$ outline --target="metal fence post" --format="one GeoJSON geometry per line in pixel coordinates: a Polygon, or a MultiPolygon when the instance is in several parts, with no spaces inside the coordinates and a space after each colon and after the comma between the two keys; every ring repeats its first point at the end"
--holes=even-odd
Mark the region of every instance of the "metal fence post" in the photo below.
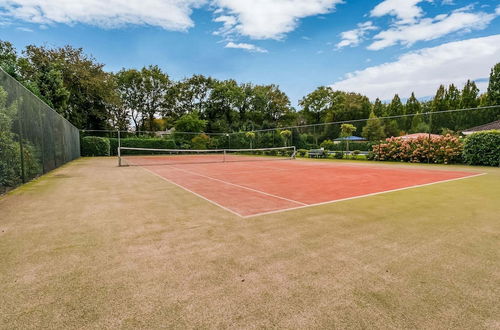
{"type": "Polygon", "coordinates": [[[20,152],[21,170],[21,178],[23,183],[27,183],[26,179],[25,168],[24,159],[23,134],[23,130],[21,116],[21,111],[19,111],[18,114],[19,137],[20,152]]]}

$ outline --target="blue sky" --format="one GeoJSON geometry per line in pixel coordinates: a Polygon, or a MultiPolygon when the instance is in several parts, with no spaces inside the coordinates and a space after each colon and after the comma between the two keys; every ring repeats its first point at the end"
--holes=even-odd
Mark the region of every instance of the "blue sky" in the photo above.
{"type": "Polygon", "coordinates": [[[420,99],[432,95],[440,83],[461,85],[468,79],[477,80],[480,88],[484,90],[489,70],[500,58],[500,1],[420,0],[351,1],[330,0],[110,0],[103,2],[88,0],[0,0],[0,39],[11,41],[20,51],[28,44],[55,46],[70,45],[83,48],[105,66],[105,70],[114,71],[123,68],[139,68],[145,65],[158,64],[175,80],[197,74],[258,84],[278,84],[290,97],[295,107],[300,98],[321,85],[330,85],[334,88],[363,93],[373,100],[376,96],[388,101],[396,92],[405,99],[414,90],[420,99]]]}

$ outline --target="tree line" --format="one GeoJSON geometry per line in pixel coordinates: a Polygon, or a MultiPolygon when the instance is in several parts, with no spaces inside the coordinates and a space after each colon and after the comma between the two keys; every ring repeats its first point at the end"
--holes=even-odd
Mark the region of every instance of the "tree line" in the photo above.
{"type": "MultiPolygon", "coordinates": [[[[500,109],[482,111],[445,112],[452,109],[469,108],[500,104],[500,62],[492,68],[487,92],[480,94],[475,82],[470,80],[460,89],[456,85],[439,86],[434,97],[426,101],[419,101],[413,92],[405,102],[396,94],[388,104],[377,99],[372,103],[367,96],[356,93],[334,90],[326,86],[319,87],[300,100],[298,110],[293,107],[287,95],[276,85],[259,85],[196,75],[178,81],[174,80],[158,66],[152,65],[137,69],[123,69],[117,72],[105,72],[104,65],[81,49],[68,46],[57,48],[29,45],[20,54],[8,41],[0,41],[0,66],[59,113],[80,129],[92,130],[109,129],[114,130],[161,131],[175,127],[179,131],[215,133],[250,131],[272,128],[364,119],[370,117],[369,121],[353,122],[356,133],[372,140],[414,132],[428,132],[439,133],[457,131],[500,118],[500,109]],[[397,118],[381,120],[377,118],[390,116],[397,118]]],[[[341,135],[340,125],[319,126],[313,144],[318,144],[318,140],[332,139],[341,135]]]]}

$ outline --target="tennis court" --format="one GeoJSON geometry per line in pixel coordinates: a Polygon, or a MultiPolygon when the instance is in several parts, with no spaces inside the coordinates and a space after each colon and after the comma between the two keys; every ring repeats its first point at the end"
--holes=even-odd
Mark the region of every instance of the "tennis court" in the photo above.
{"type": "Polygon", "coordinates": [[[236,154],[230,154],[223,151],[217,152],[209,151],[196,154],[181,154],[177,151],[172,151],[172,154],[144,155],[132,155],[124,158],[128,165],[139,166],[165,180],[189,191],[208,201],[242,217],[249,217],[367,196],[480,175],[472,172],[406,168],[391,168],[369,165],[358,165],[293,159],[289,157],[267,157],[250,155],[241,150],[236,154]]]}

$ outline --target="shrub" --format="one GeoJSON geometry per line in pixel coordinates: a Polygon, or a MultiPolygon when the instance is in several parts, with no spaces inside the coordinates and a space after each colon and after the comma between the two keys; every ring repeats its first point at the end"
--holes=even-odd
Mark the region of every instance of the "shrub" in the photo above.
{"type": "Polygon", "coordinates": [[[334,158],[337,159],[342,159],[344,157],[344,153],[341,151],[337,152],[334,153],[334,158]]]}
{"type": "Polygon", "coordinates": [[[207,148],[210,143],[210,137],[207,135],[202,133],[196,136],[191,140],[192,144],[192,146],[194,149],[203,150],[207,149],[207,148]]]}
{"type": "Polygon", "coordinates": [[[373,145],[374,160],[386,160],[410,162],[416,163],[429,161],[433,163],[448,163],[460,161],[463,147],[462,141],[457,136],[448,135],[444,136],[434,137],[430,139],[425,136],[413,139],[403,139],[395,137],[388,138],[385,142],[378,145],[373,145]]]}
{"type": "Polygon", "coordinates": [[[354,150],[351,155],[351,159],[356,159],[359,157],[357,157],[361,152],[358,150],[354,150]]]}
{"type": "Polygon", "coordinates": [[[305,157],[308,151],[307,149],[298,149],[297,152],[297,156],[301,157],[305,157]]]}
{"type": "Polygon", "coordinates": [[[99,137],[93,136],[82,137],[81,152],[82,156],[110,156],[110,142],[108,138],[99,137]]]}
{"type": "Polygon", "coordinates": [[[500,166],[500,130],[487,131],[474,133],[468,136],[465,140],[463,154],[464,161],[468,164],[475,165],[500,166]]]}
{"type": "Polygon", "coordinates": [[[335,150],[336,145],[335,144],[332,140],[324,140],[320,145],[320,147],[325,149],[326,150],[335,150]]]}

